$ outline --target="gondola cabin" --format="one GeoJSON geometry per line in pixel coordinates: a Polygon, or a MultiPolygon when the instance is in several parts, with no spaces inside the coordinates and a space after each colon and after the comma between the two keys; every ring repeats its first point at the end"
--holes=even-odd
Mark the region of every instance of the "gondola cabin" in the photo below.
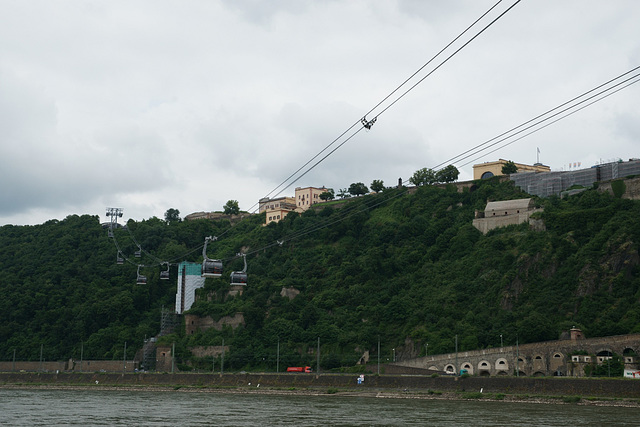
{"type": "Polygon", "coordinates": [[[205,259],[202,264],[201,272],[201,276],[207,278],[216,278],[221,277],[223,268],[222,263],[220,260],[205,259]]]}
{"type": "Polygon", "coordinates": [[[247,273],[242,271],[235,271],[231,273],[230,277],[231,281],[231,285],[247,285],[247,273]]]}
{"type": "Polygon", "coordinates": [[[169,271],[161,271],[160,274],[160,279],[163,280],[170,280],[169,271]]]}

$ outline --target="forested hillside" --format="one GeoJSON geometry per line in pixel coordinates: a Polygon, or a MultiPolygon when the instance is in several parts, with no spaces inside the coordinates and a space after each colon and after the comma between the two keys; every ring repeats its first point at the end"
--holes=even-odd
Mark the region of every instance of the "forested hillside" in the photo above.
{"type": "MultiPolygon", "coordinates": [[[[377,354],[378,339],[386,356],[394,349],[398,357],[423,356],[427,343],[429,354],[453,352],[456,334],[460,351],[500,345],[500,337],[508,344],[557,339],[560,332],[577,325],[589,337],[640,332],[639,274],[640,202],[620,199],[591,189],[568,199],[539,199],[546,231],[532,231],[526,224],[497,229],[484,236],[471,225],[475,210],[483,210],[487,201],[527,197],[508,182],[478,181],[476,191],[457,192],[455,187],[420,186],[414,194],[395,189],[354,199],[339,208],[328,207],[290,215],[279,223],[263,227],[261,215],[253,216],[232,227],[228,222],[204,220],[167,223],[157,218],[127,224],[130,232],[146,251],[162,261],[202,261],[201,251],[196,250],[210,234],[223,237],[209,245],[208,256],[227,260],[242,250],[247,252],[249,282],[242,296],[227,297],[229,271],[243,268],[240,258],[226,265],[222,279],[208,279],[191,313],[216,319],[242,311],[247,324],[236,329],[210,330],[187,336],[180,332],[165,339],[176,344],[183,363],[211,363],[189,357],[189,346],[228,344],[227,363],[238,369],[274,369],[275,348],[279,341],[282,364],[313,363],[315,346],[320,338],[323,369],[353,365],[366,349],[377,354]],[[284,286],[301,291],[293,300],[279,295],[284,286]]],[[[121,358],[125,341],[132,352],[159,331],[161,306],[174,307],[177,269],[171,268],[171,281],[158,280],[161,267],[145,268],[148,285],[136,285],[136,264],[116,265],[116,250],[97,216],[74,216],[36,226],[5,226],[0,228],[0,353],[6,361],[16,352],[17,358],[37,360],[42,345],[46,359],[78,358],[82,342],[85,358],[121,358]]],[[[115,236],[128,256],[136,249],[127,230],[118,229],[115,236]]],[[[147,257],[139,262],[151,265],[155,259],[147,257]]]]}

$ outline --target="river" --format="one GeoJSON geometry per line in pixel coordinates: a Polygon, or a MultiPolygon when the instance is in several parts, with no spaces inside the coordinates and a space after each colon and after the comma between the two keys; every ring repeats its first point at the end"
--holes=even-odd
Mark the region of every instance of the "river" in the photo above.
{"type": "Polygon", "coordinates": [[[293,426],[496,426],[637,426],[640,422],[640,408],[582,406],[574,404],[560,405],[490,401],[464,401],[401,399],[331,395],[288,395],[179,392],[101,390],[0,389],[0,424],[15,426],[293,426]]]}

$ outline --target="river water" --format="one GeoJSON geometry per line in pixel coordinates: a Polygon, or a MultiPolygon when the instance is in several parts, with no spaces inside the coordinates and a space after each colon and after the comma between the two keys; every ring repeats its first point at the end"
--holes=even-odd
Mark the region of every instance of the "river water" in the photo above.
{"type": "Polygon", "coordinates": [[[331,395],[312,396],[290,395],[202,393],[143,391],[95,390],[0,389],[0,424],[15,426],[325,426],[535,426],[637,426],[640,422],[640,408],[580,406],[574,404],[560,405],[487,401],[464,401],[393,399],[331,395]]]}

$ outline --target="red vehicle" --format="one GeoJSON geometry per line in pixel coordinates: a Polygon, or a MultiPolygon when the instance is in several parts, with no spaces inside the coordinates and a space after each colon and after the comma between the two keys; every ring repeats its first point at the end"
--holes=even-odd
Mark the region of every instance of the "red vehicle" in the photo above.
{"type": "Polygon", "coordinates": [[[287,372],[298,372],[311,373],[312,371],[311,367],[309,366],[305,366],[307,367],[289,367],[287,368],[287,372]]]}

